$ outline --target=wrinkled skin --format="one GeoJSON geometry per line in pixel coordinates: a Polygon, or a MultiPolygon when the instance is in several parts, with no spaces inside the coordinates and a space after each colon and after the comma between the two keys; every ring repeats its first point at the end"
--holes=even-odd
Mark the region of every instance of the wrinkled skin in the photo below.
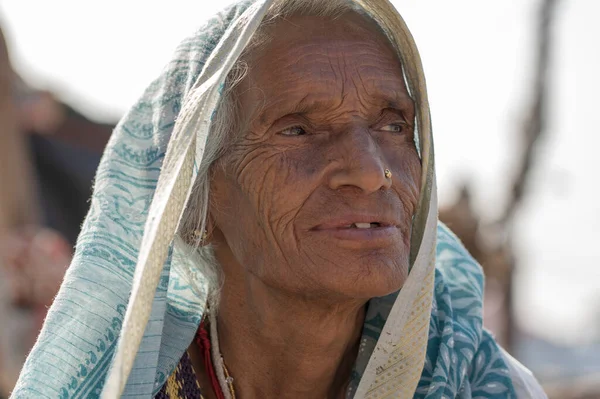
{"type": "MultiPolygon", "coordinates": [[[[353,16],[344,24],[330,24],[322,20],[310,27],[311,31],[278,27],[268,48],[249,60],[250,70],[240,88],[243,119],[250,122],[222,162],[225,168],[218,170],[214,178],[212,219],[215,228],[218,248],[226,245],[244,271],[252,274],[271,287],[308,296],[366,298],[384,295],[399,289],[407,277],[410,227],[419,194],[420,163],[413,139],[414,106],[407,92],[397,57],[384,38],[373,35],[359,16],[353,16]],[[333,217],[359,212],[382,214],[392,218],[397,226],[396,239],[380,242],[359,242],[336,239],[316,229],[333,217]],[[383,176],[385,167],[394,172],[391,181],[383,176]]],[[[297,18],[305,25],[312,17],[297,18]]]]}
{"type": "MultiPolygon", "coordinates": [[[[319,17],[295,17],[276,23],[269,32],[274,39],[249,56],[249,72],[237,89],[242,113],[240,130],[228,152],[213,170],[208,241],[212,243],[224,276],[217,321],[220,350],[233,377],[237,395],[248,398],[343,398],[357,353],[364,317],[364,307],[369,299],[399,290],[407,278],[411,222],[418,199],[421,168],[413,137],[414,106],[406,90],[399,61],[386,39],[372,23],[353,13],[333,20],[319,17]],[[360,215],[392,223],[373,235],[362,230],[355,236],[337,228],[342,218],[347,225],[360,215]],[[386,167],[394,173],[391,179],[384,177],[386,167]]],[[[192,346],[190,350],[202,387],[211,386],[200,355],[192,346]]],[[[205,397],[215,397],[208,390],[205,397]]]]}

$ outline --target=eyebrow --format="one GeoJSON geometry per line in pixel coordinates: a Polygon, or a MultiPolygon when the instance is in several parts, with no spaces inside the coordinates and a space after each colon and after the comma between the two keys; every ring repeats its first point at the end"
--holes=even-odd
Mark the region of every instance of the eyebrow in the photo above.
{"type": "MultiPolygon", "coordinates": [[[[276,102],[263,106],[258,116],[257,120],[262,124],[267,123],[291,114],[308,114],[324,110],[333,107],[336,102],[328,100],[311,100],[311,94],[307,94],[299,100],[286,102],[282,108],[281,112],[275,113],[271,111],[276,102]]],[[[394,92],[393,94],[389,93],[379,93],[372,97],[385,108],[403,110],[407,108],[414,108],[414,101],[408,93],[394,92]]]]}

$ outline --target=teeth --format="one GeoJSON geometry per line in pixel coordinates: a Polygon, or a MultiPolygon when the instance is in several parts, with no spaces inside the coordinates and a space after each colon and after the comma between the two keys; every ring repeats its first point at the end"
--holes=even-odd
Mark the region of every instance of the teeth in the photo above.
{"type": "Polygon", "coordinates": [[[371,223],[354,223],[355,228],[366,229],[371,227],[371,223]]]}

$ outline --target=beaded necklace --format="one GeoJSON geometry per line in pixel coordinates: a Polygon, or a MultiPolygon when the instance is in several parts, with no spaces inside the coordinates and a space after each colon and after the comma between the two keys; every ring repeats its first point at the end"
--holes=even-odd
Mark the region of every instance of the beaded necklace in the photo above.
{"type": "MultiPolygon", "coordinates": [[[[203,320],[200,325],[197,332],[195,341],[203,357],[205,369],[208,375],[212,387],[217,399],[226,399],[222,389],[221,385],[217,376],[215,370],[211,355],[211,340],[207,328],[206,320],[203,320]]],[[[221,361],[223,372],[225,376],[225,380],[231,399],[236,399],[235,390],[233,384],[233,380],[224,362],[221,361]]]]}

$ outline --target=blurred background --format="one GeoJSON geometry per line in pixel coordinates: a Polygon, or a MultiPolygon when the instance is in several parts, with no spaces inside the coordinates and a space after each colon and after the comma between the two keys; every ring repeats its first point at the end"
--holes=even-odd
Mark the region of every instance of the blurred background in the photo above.
{"type": "MultiPolygon", "coordinates": [[[[600,398],[600,250],[600,206],[597,202],[600,140],[598,102],[600,87],[599,2],[594,0],[507,0],[494,2],[475,0],[393,0],[412,30],[421,52],[428,83],[435,137],[441,217],[457,233],[484,268],[487,277],[485,323],[512,354],[533,370],[552,398],[600,398]]],[[[165,65],[178,42],[230,0],[117,1],[87,2],[72,0],[2,0],[0,8],[0,144],[0,398],[10,390],[69,263],[79,227],[87,210],[94,172],[114,124],[165,65]]]]}

